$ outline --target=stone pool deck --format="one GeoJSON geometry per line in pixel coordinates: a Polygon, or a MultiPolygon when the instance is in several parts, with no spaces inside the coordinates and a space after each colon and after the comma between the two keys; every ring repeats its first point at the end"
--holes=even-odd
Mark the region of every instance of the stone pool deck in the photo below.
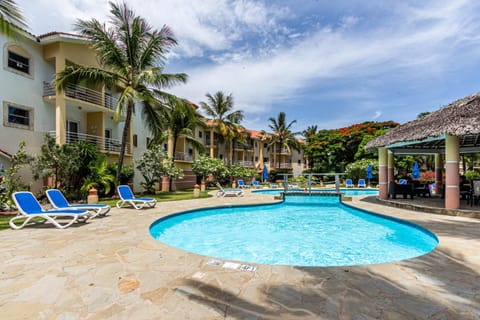
{"type": "Polygon", "coordinates": [[[188,253],[160,243],[150,237],[148,230],[154,220],[177,211],[226,204],[264,203],[274,201],[272,195],[247,194],[244,198],[217,198],[161,203],[155,209],[137,210],[113,208],[109,216],[63,230],[48,226],[38,226],[16,231],[8,230],[0,232],[0,319],[7,319],[281,319],[480,319],[480,220],[464,217],[445,216],[384,206],[374,201],[355,197],[351,204],[361,208],[387,214],[417,223],[433,231],[439,238],[440,244],[432,253],[410,260],[376,265],[349,267],[299,267],[256,265],[256,271],[243,271],[209,263],[213,258],[188,253]]]}

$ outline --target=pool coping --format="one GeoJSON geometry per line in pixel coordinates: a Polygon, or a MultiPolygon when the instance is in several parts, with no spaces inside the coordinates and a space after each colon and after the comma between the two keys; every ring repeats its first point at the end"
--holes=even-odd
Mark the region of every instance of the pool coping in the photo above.
{"type": "Polygon", "coordinates": [[[150,237],[148,228],[155,219],[180,211],[209,206],[274,202],[272,195],[256,195],[248,192],[243,198],[211,198],[161,203],[154,209],[137,210],[112,208],[109,216],[63,230],[42,226],[15,231],[7,230],[0,232],[2,268],[0,276],[0,313],[6,318],[124,319],[128,318],[141,319],[226,319],[330,319],[345,318],[424,319],[428,318],[475,319],[479,315],[480,269],[480,221],[465,217],[439,215],[391,207],[354,198],[351,205],[413,222],[434,231],[440,241],[435,250],[423,256],[399,262],[355,267],[298,267],[258,265],[254,272],[226,268],[207,264],[211,258],[188,253],[164,245],[150,237]]]}

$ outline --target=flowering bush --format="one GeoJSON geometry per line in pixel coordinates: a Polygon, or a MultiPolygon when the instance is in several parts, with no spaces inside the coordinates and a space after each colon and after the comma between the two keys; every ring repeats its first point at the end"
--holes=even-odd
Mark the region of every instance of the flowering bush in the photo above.
{"type": "Polygon", "coordinates": [[[428,182],[432,183],[435,182],[435,172],[431,171],[424,171],[426,172],[421,172],[421,176],[419,180],[422,182],[428,183],[428,182]]]}

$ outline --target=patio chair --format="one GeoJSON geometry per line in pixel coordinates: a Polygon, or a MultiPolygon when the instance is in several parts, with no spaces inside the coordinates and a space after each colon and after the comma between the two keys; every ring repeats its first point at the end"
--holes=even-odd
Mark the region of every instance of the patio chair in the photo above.
{"type": "Polygon", "coordinates": [[[244,191],[240,189],[224,189],[217,181],[216,185],[219,189],[219,191],[217,191],[216,196],[218,197],[233,196],[240,197],[244,196],[244,191]]]}
{"type": "Polygon", "coordinates": [[[138,210],[146,207],[151,208],[155,207],[156,203],[157,203],[156,199],[152,198],[136,198],[128,185],[118,185],[117,189],[120,199],[116,204],[117,208],[122,208],[126,205],[133,207],[138,210]]]}
{"type": "Polygon", "coordinates": [[[48,222],[52,223],[56,228],[63,229],[69,227],[78,220],[85,222],[89,219],[90,215],[87,210],[64,210],[60,209],[44,210],[38,201],[32,193],[27,191],[14,192],[12,197],[15,204],[18,209],[19,214],[10,220],[9,224],[12,229],[21,229],[33,219],[37,218],[41,218],[41,223],[48,222]],[[57,221],[56,218],[70,218],[68,222],[62,224],[57,221]],[[19,225],[15,224],[15,221],[20,219],[25,219],[25,221],[19,225]]]}
{"type": "Polygon", "coordinates": [[[351,187],[355,187],[354,186],[352,179],[346,179],[345,182],[347,188],[351,187]]]}
{"type": "Polygon", "coordinates": [[[366,188],[366,184],[365,179],[359,179],[357,185],[357,187],[361,188],[360,187],[366,188]]]}
{"type": "Polygon", "coordinates": [[[255,188],[260,188],[262,187],[260,183],[258,181],[254,180],[253,182],[252,180],[252,186],[255,188]]]}
{"type": "Polygon", "coordinates": [[[243,179],[238,179],[237,182],[239,188],[250,188],[250,185],[244,183],[243,179]]]}
{"type": "Polygon", "coordinates": [[[70,210],[86,210],[90,212],[92,216],[89,218],[94,218],[100,215],[105,216],[109,212],[111,208],[109,205],[101,204],[85,204],[71,205],[60,190],[56,189],[46,189],[46,195],[50,203],[55,209],[70,210]]]}

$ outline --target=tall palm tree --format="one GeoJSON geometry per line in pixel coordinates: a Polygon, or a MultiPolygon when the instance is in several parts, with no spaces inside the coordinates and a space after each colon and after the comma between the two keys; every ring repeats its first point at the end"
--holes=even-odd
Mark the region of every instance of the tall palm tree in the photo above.
{"type": "MultiPolygon", "coordinates": [[[[170,158],[175,159],[177,144],[180,138],[185,139],[193,148],[202,152],[204,151],[204,147],[202,141],[196,139],[195,134],[195,128],[204,126],[201,116],[197,113],[194,107],[188,101],[172,96],[171,96],[166,99],[166,107],[163,111],[163,125],[166,130],[154,134],[153,142],[158,144],[167,139],[169,148],[168,155],[170,158]]],[[[169,190],[172,190],[172,179],[169,180],[169,190]]]]}
{"type": "Polygon", "coordinates": [[[18,6],[15,1],[11,0],[0,0],[0,34],[12,35],[12,25],[22,28],[27,28],[27,25],[23,16],[18,6]]]}
{"type": "MultiPolygon", "coordinates": [[[[315,137],[318,132],[318,126],[316,125],[311,125],[313,126],[308,126],[307,129],[302,132],[302,134],[305,138],[306,146],[307,146],[313,141],[315,137]]],[[[313,162],[312,164],[311,158],[309,153],[305,152],[305,156],[307,163],[307,168],[309,168],[313,167],[313,162]]]]}
{"type": "MultiPolygon", "coordinates": [[[[216,128],[225,141],[229,144],[229,156],[227,160],[228,164],[232,164],[233,152],[233,141],[236,137],[241,139],[241,130],[244,129],[240,124],[244,117],[243,111],[238,110],[233,112],[234,103],[232,94],[226,95],[220,90],[213,95],[209,94],[206,95],[208,103],[204,102],[200,102],[200,105],[212,122],[213,124],[211,134],[213,134],[213,128],[216,128]]],[[[211,140],[213,143],[213,138],[211,135],[211,140]]]]}
{"type": "Polygon", "coordinates": [[[96,53],[100,63],[100,68],[79,65],[67,66],[64,71],[57,75],[56,84],[59,89],[63,90],[71,83],[84,82],[95,85],[102,85],[108,88],[116,87],[121,91],[119,100],[116,107],[117,117],[126,109],[126,113],[116,177],[118,183],[123,164],[132,116],[135,110],[135,103],[139,102],[143,106],[142,113],[148,128],[153,132],[157,132],[161,126],[161,106],[155,96],[164,94],[162,89],[180,83],[186,83],[187,75],[183,73],[177,74],[167,74],[163,72],[167,52],[177,43],[169,27],[164,26],[159,30],[154,30],[143,18],[138,16],[124,4],[115,4],[110,2],[111,9],[110,26],[106,26],[95,19],[85,21],[80,19],[75,26],[77,30],[91,41],[91,46],[96,53]]]}
{"type": "MultiPolygon", "coordinates": [[[[269,146],[278,145],[278,159],[279,161],[282,149],[287,149],[290,153],[292,148],[296,150],[300,150],[300,145],[298,141],[295,136],[299,134],[298,132],[292,132],[291,128],[294,123],[295,125],[296,119],[287,124],[286,120],[286,116],[284,112],[280,112],[277,117],[277,119],[273,118],[269,118],[269,127],[273,132],[270,141],[269,146]]],[[[274,162],[276,164],[276,158],[274,162]]]]}

